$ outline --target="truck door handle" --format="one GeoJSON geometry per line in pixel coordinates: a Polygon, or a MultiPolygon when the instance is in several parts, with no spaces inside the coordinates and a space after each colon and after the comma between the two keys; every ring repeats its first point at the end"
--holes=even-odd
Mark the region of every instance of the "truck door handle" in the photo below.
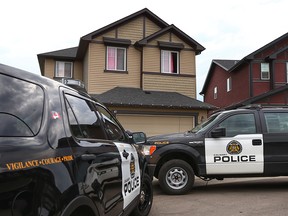
{"type": "Polygon", "coordinates": [[[260,139],[256,139],[252,140],[252,145],[256,146],[261,145],[262,145],[262,140],[260,139]]]}
{"type": "Polygon", "coordinates": [[[122,154],[125,159],[127,159],[129,155],[129,153],[128,153],[124,150],[123,150],[122,154]]]}
{"type": "Polygon", "coordinates": [[[84,154],[79,157],[84,161],[91,161],[96,159],[96,155],[92,154],[84,154]]]}

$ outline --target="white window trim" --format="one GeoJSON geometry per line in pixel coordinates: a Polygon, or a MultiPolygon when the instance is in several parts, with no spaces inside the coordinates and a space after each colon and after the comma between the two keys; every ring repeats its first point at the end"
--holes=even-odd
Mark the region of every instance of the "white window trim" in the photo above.
{"type": "Polygon", "coordinates": [[[65,61],[56,61],[55,65],[55,69],[54,76],[57,77],[63,77],[72,78],[73,76],[73,62],[65,61]],[[63,76],[59,76],[59,72],[58,71],[59,67],[57,66],[61,63],[64,64],[64,65],[68,63],[69,64],[71,64],[71,73],[70,71],[71,76],[65,76],[65,70],[63,76]]]}
{"type": "Polygon", "coordinates": [[[230,92],[232,89],[232,79],[230,76],[227,80],[227,92],[230,92]]]}
{"type": "Polygon", "coordinates": [[[217,99],[218,93],[218,89],[216,85],[213,90],[213,98],[216,99],[217,99]]]}
{"type": "Polygon", "coordinates": [[[270,70],[269,63],[261,63],[261,67],[260,65],[261,69],[260,68],[261,71],[261,80],[269,80],[270,78],[270,70]],[[268,78],[264,77],[263,74],[264,73],[268,73],[268,78]],[[263,67],[265,66],[266,68],[268,65],[268,70],[265,70],[263,69],[267,69],[263,67]]]}
{"type": "MultiPolygon", "coordinates": [[[[179,74],[179,52],[177,51],[165,50],[161,50],[161,73],[171,74],[179,74]],[[175,73],[172,72],[170,67],[169,70],[170,71],[164,71],[164,53],[168,53],[170,58],[171,54],[172,53],[176,53],[177,55],[177,72],[175,73]]],[[[169,64],[170,66],[170,62],[169,60],[169,64]]]]}
{"type": "Polygon", "coordinates": [[[127,49],[123,47],[109,46],[107,46],[106,49],[106,70],[110,71],[127,71],[126,59],[127,57],[127,49]],[[113,69],[109,69],[108,67],[109,65],[108,60],[109,62],[108,49],[111,48],[112,48],[116,50],[116,56],[114,60],[115,62],[114,61],[115,68],[113,69]],[[123,57],[124,68],[123,70],[121,69],[117,69],[117,50],[120,49],[124,50],[124,59],[123,57]]]}

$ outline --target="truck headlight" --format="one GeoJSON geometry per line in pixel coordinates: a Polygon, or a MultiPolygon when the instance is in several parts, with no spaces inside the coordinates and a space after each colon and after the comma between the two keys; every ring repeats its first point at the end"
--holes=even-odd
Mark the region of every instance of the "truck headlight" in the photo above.
{"type": "Polygon", "coordinates": [[[143,145],[143,151],[144,155],[152,155],[156,149],[156,146],[154,145],[143,145]]]}

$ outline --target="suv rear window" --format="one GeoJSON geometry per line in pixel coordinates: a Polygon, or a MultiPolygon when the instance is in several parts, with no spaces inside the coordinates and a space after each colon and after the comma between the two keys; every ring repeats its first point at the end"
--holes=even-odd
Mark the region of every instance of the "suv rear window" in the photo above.
{"type": "Polygon", "coordinates": [[[35,84],[1,74],[0,75],[0,123],[0,136],[5,137],[10,137],[35,136],[39,132],[42,120],[42,116],[44,104],[44,93],[41,87],[35,84]],[[6,103],[2,103],[3,100],[6,103]]]}

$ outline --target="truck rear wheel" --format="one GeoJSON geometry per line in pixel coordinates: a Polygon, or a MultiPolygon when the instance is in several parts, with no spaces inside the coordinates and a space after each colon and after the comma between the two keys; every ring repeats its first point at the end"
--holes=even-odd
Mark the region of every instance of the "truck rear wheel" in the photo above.
{"type": "Polygon", "coordinates": [[[186,162],[182,160],[176,159],[167,162],[162,166],[159,172],[159,182],[160,186],[165,193],[175,195],[185,194],[191,190],[195,180],[194,172],[191,166],[186,162]]]}

